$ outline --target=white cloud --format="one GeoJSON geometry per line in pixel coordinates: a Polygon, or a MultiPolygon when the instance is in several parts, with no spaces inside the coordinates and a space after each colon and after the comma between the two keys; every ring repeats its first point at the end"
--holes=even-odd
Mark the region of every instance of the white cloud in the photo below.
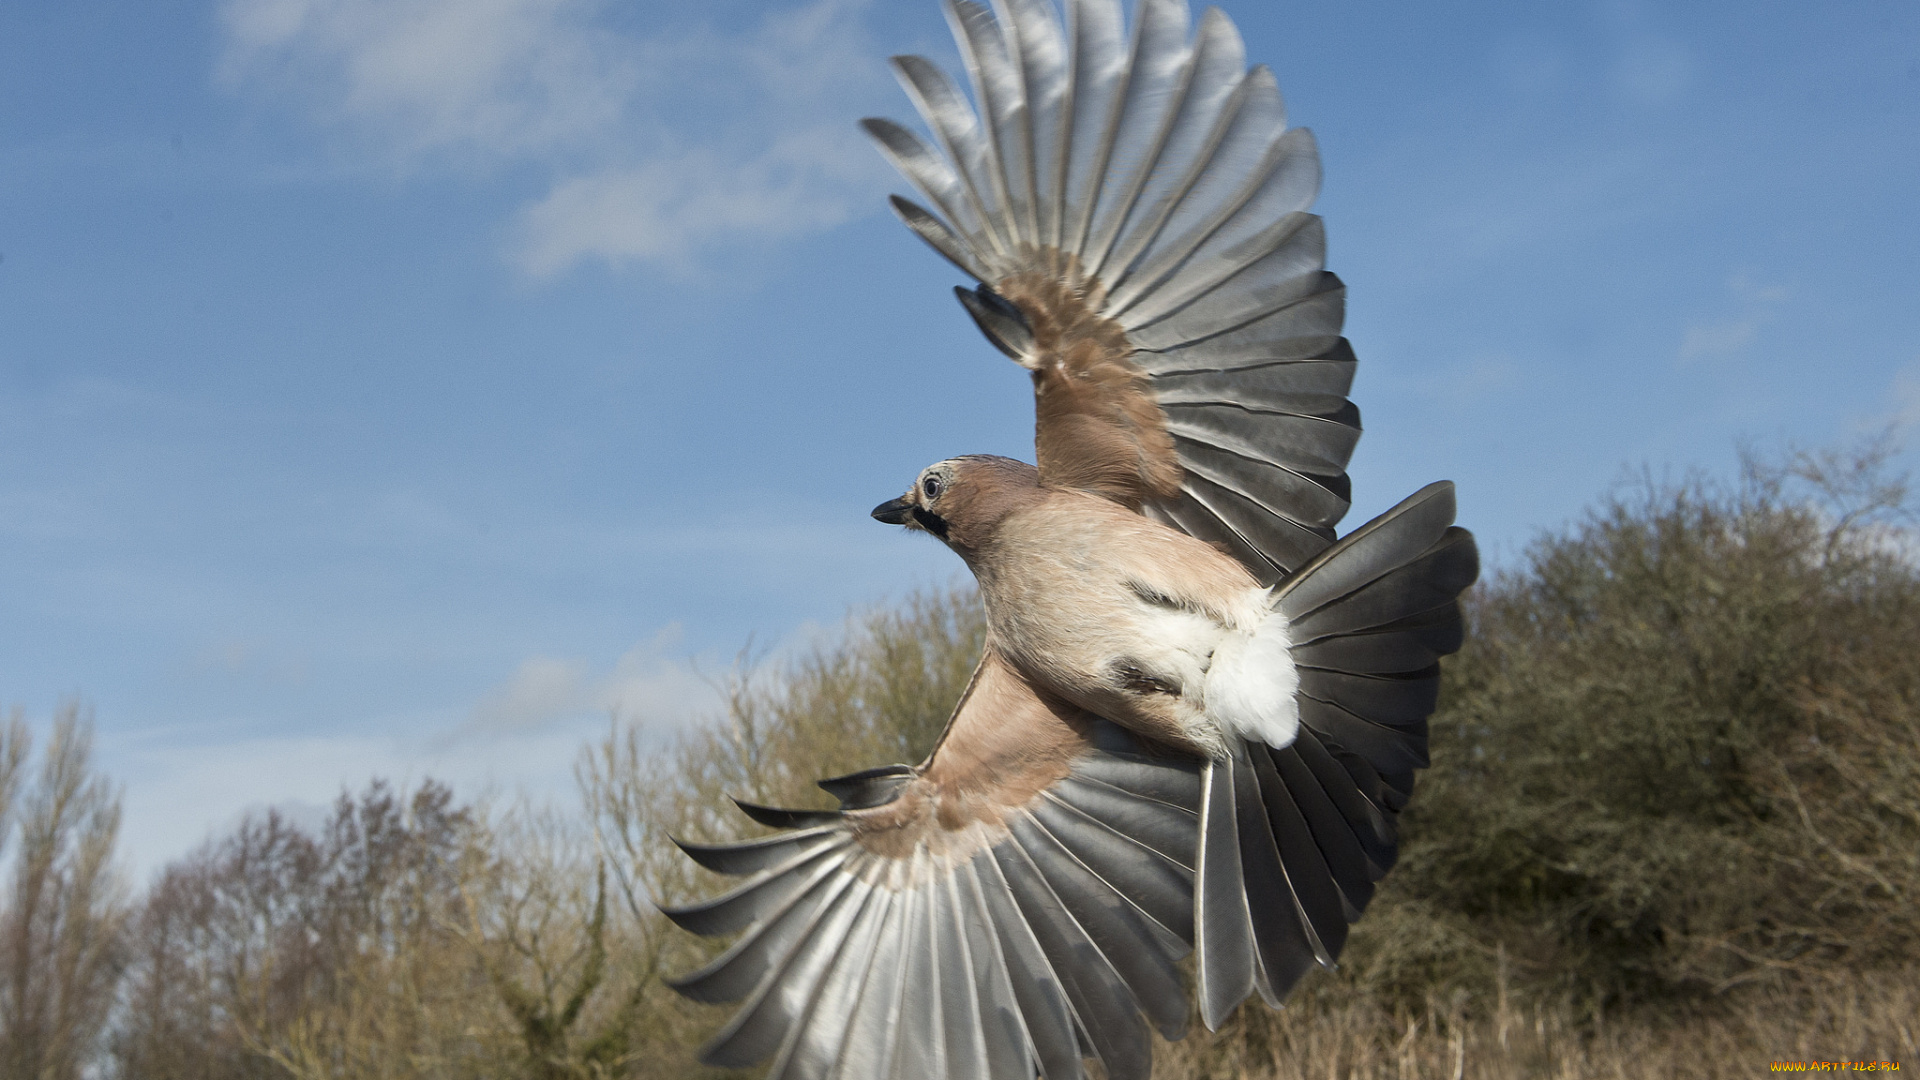
{"type": "Polygon", "coordinates": [[[536,656],[523,662],[510,679],[475,706],[469,723],[447,737],[452,742],[473,735],[531,731],[588,716],[633,718],[679,724],[709,712],[718,702],[718,692],[693,661],[671,655],[682,634],[677,624],[636,645],[621,656],[610,670],[597,672],[584,660],[536,656]]]}
{"type": "Polygon", "coordinates": [[[303,99],[325,120],[346,127],[404,159],[438,151],[461,150],[497,157],[539,151],[591,136],[619,122],[638,83],[633,60],[614,37],[593,27],[597,5],[586,0],[228,0],[222,14],[228,40],[221,73],[233,84],[266,83],[303,99]]]}
{"type": "Polygon", "coordinates": [[[576,714],[582,706],[587,669],[584,662],[546,657],[535,657],[523,662],[508,683],[489,694],[474,710],[475,723],[484,729],[495,730],[536,727],[558,717],[576,714]]]}
{"type": "Polygon", "coordinates": [[[1920,428],[1920,358],[1909,362],[1895,374],[1891,389],[1891,395],[1894,405],[1892,424],[1897,430],[1904,432],[1920,428]]]}
{"type": "Polygon", "coordinates": [[[865,0],[818,0],[774,9],[746,31],[690,30],[650,37],[617,28],[599,0],[225,0],[222,75],[235,90],[269,89],[333,133],[346,157],[383,169],[413,170],[442,164],[529,165],[548,174],[547,193],[516,215],[510,258],[531,275],[550,275],[588,259],[686,264],[713,243],[784,238],[831,227],[871,204],[885,166],[853,133],[852,120],[883,100],[899,106],[860,20],[865,0]]]}
{"type": "Polygon", "coordinates": [[[1737,355],[1758,340],[1760,329],[1775,317],[1777,310],[1789,297],[1789,291],[1783,286],[1762,284],[1744,272],[1737,272],[1729,279],[1728,286],[1741,313],[1729,318],[1709,319],[1693,323],[1685,329],[1678,352],[1681,361],[1713,360],[1737,355]]]}
{"type": "Polygon", "coordinates": [[[1684,360],[1694,360],[1731,355],[1743,349],[1757,338],[1760,323],[1757,316],[1726,321],[1693,324],[1686,329],[1680,349],[1680,357],[1684,360]]]}
{"type": "Polygon", "coordinates": [[[827,228],[845,221],[856,210],[857,172],[845,165],[853,155],[871,153],[852,136],[811,130],[783,137],[757,155],[731,155],[704,146],[681,155],[564,179],[544,199],[522,211],[515,261],[536,277],[552,274],[584,259],[597,258],[615,265],[635,259],[684,264],[703,246],[743,236],[781,238],[827,228]]]}

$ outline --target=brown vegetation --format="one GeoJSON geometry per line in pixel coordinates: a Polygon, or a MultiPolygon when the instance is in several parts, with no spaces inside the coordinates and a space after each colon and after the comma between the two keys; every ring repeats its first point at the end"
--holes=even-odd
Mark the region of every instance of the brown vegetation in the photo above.
{"type": "MultiPolygon", "coordinates": [[[[1157,1076],[1238,1078],[1751,1076],[1775,1060],[1920,1060],[1920,563],[1903,488],[1882,478],[1883,449],[1856,456],[1801,455],[1777,467],[1751,463],[1737,483],[1638,484],[1571,528],[1544,537],[1472,596],[1473,636],[1451,666],[1433,730],[1433,762],[1403,820],[1403,856],[1354,934],[1339,972],[1307,980],[1285,1011],[1246,1006],[1221,1031],[1162,1046],[1157,1076]]],[[[130,1078],[704,1077],[693,1051],[727,1014],[679,1000],[660,977],[701,963],[711,947],[666,925],[653,908],[716,888],[667,838],[718,839],[746,833],[726,795],[785,805],[830,805],[814,779],[924,755],[968,677],[983,631],[970,594],[926,595],[855,620],[841,637],[776,670],[745,671],[729,683],[725,716],[671,736],[623,721],[581,756],[582,811],[464,806],[432,782],[405,794],[379,784],[340,802],[317,833],[265,813],[168,868],[130,908],[106,868],[118,803],[87,765],[85,726],[71,710],[57,724],[32,782],[22,723],[0,729],[0,823],[18,821],[0,920],[0,1076],[77,1077],[83,1068],[130,1078]]]]}
{"type": "Polygon", "coordinates": [[[97,1043],[112,1007],[127,905],[120,882],[109,865],[121,815],[117,792],[90,771],[91,729],[76,705],[68,705],[56,716],[36,775],[26,772],[32,742],[18,714],[0,725],[0,856],[11,840],[11,866],[0,899],[0,1076],[56,1080],[76,1079],[97,1056],[97,1043]]]}

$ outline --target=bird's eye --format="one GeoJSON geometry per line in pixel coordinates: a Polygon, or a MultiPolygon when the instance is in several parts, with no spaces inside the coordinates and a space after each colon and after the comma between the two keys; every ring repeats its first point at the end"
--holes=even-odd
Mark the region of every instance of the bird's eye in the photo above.
{"type": "Polygon", "coordinates": [[[932,475],[923,479],[922,486],[924,496],[929,500],[936,498],[941,490],[940,480],[932,475]]]}

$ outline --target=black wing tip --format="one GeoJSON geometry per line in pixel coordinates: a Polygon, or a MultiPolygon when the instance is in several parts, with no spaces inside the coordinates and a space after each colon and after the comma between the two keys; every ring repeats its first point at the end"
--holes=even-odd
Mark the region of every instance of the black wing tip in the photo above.
{"type": "MultiPolygon", "coordinates": [[[[690,905],[678,905],[674,906],[656,905],[660,913],[682,929],[700,936],[712,936],[697,928],[697,919],[704,907],[703,902],[690,905]]],[[[674,980],[670,979],[666,983],[677,991],[679,989],[674,980]]],[[[692,974],[676,977],[683,982],[692,978],[692,974]]]]}
{"type": "Polygon", "coordinates": [[[955,285],[955,294],[981,331],[996,348],[1015,361],[1024,363],[1034,344],[1033,332],[1024,313],[1015,305],[985,285],[972,289],[955,285]]]}
{"type": "Polygon", "coordinates": [[[1456,592],[1463,591],[1478,581],[1481,569],[1481,564],[1476,540],[1469,530],[1456,525],[1448,527],[1432,550],[1454,549],[1451,553],[1459,562],[1446,582],[1449,587],[1458,582],[1456,592]]]}
{"type": "Polygon", "coordinates": [[[937,216],[909,198],[895,193],[888,196],[889,205],[899,219],[913,229],[917,221],[938,221],[937,216]]]}
{"type": "Polygon", "coordinates": [[[842,776],[817,781],[817,785],[840,801],[840,811],[867,809],[891,803],[918,774],[918,770],[904,763],[873,768],[842,776]]]}
{"type": "Polygon", "coordinates": [[[1455,483],[1447,478],[1430,482],[1404,498],[1367,524],[1382,523],[1397,518],[1407,511],[1436,500],[1443,500],[1447,509],[1445,514],[1447,525],[1451,526],[1457,515],[1457,492],[1455,483]]]}
{"type": "Polygon", "coordinates": [[[708,844],[685,841],[669,835],[668,840],[701,867],[723,873],[716,864],[734,845],[716,844],[708,844]]]}
{"type": "Polygon", "coordinates": [[[669,836],[671,842],[698,865],[713,872],[731,876],[741,876],[754,871],[743,868],[739,860],[741,855],[764,845],[759,841],[751,841],[731,843],[703,843],[688,841],[669,836]]]}
{"type": "Polygon", "coordinates": [[[736,806],[751,819],[761,825],[778,829],[799,829],[838,822],[843,814],[839,811],[800,810],[771,807],[732,798],[736,806]]]}
{"type": "Polygon", "coordinates": [[[661,977],[662,983],[686,999],[706,1004],[726,1004],[740,1000],[740,996],[724,996],[702,993],[699,988],[701,982],[711,973],[706,967],[679,975],[661,977]]]}

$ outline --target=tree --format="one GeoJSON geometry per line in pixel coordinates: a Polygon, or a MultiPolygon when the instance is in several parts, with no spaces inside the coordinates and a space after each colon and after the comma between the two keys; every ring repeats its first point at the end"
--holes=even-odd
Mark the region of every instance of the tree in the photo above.
{"type": "Polygon", "coordinates": [[[0,730],[0,846],[10,841],[13,849],[0,906],[0,1075],[48,1080],[77,1080],[92,1061],[110,1014],[123,957],[122,931],[127,909],[124,887],[111,862],[120,819],[120,797],[107,780],[91,771],[91,723],[76,703],[58,710],[37,772],[28,783],[24,775],[32,740],[17,712],[0,730]]]}
{"type": "Polygon", "coordinates": [[[430,780],[407,796],[376,780],[356,798],[343,794],[317,837],[272,812],[247,818],[236,831],[169,866],[149,893],[134,929],[124,1011],[113,1047],[119,1073],[143,1080],[182,1078],[391,1078],[512,1076],[513,1038],[460,930],[464,876],[481,834],[475,812],[454,803],[450,790],[430,780]]]}

